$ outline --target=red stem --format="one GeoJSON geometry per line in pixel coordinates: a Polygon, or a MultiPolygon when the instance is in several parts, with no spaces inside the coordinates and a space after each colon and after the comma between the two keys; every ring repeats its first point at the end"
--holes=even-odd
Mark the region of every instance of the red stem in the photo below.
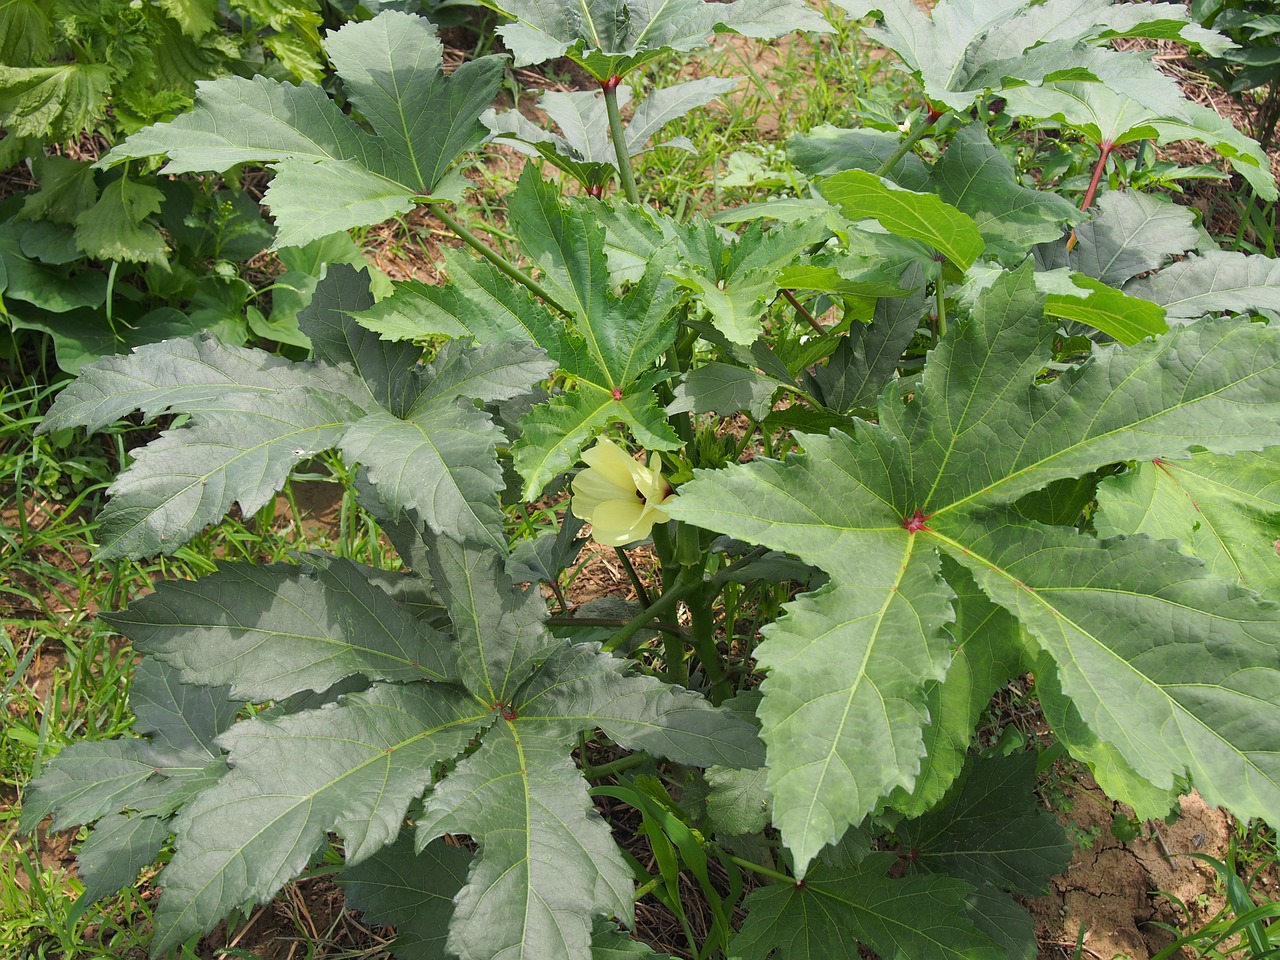
{"type": "MultiPolygon", "coordinates": [[[[1107,140],[1103,140],[1099,145],[1100,155],[1093,172],[1092,178],[1081,204],[1081,210],[1087,210],[1093,203],[1101,177],[1104,171],[1110,154],[1115,148],[1115,144],[1107,140]]],[[[1067,243],[1067,251],[1073,250],[1077,243],[1077,234],[1073,231],[1067,243]]]]}
{"type": "Polygon", "coordinates": [[[1115,148],[1115,144],[1105,140],[1100,145],[1100,157],[1094,168],[1092,178],[1081,205],[1081,210],[1087,210],[1093,202],[1103,172],[1110,154],[1115,148]]]}

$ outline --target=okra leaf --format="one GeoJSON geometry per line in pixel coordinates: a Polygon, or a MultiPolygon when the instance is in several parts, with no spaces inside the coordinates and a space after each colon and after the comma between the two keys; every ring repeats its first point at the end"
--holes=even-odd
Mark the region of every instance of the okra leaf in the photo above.
{"type": "Polygon", "coordinates": [[[443,49],[430,20],[398,11],[384,11],[369,21],[349,24],[329,34],[325,47],[350,99],[373,132],[361,127],[317,86],[284,84],[264,77],[223,79],[199,84],[195,107],[175,120],[144,128],[113,149],[101,162],[106,166],[135,158],[168,156],[165,173],[224,171],[237,164],[258,163],[271,165],[277,176],[263,199],[277,221],[276,247],[301,245],[342,229],[373,224],[409,211],[424,198],[439,196],[450,167],[461,154],[480,145],[487,132],[478,117],[491,104],[501,82],[503,66],[499,57],[484,57],[466,63],[446,77],[442,70],[443,49]]]}

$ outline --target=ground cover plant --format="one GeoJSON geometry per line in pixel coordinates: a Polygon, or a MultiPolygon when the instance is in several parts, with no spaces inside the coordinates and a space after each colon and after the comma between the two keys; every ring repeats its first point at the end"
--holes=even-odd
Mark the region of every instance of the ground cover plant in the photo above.
{"type": "Polygon", "coordinates": [[[93,165],[100,154],[148,123],[171,118],[191,106],[197,81],[235,74],[267,73],[280,79],[322,82],[327,66],[320,40],[325,17],[335,26],[357,11],[313,2],[220,4],[207,0],[185,3],[43,3],[15,0],[0,10],[0,167],[26,166],[27,176],[13,178],[0,209],[0,313],[10,334],[0,356],[13,361],[29,343],[52,343],[59,368],[74,375],[86,362],[145,343],[212,330],[223,340],[305,346],[293,318],[320,273],[318,253],[352,259],[338,248],[284,251],[284,279],[271,284],[246,263],[271,243],[271,228],[236,176],[204,183],[149,176],[135,164],[102,171],[93,165]],[[277,292],[278,307],[263,310],[277,292]]]}
{"type": "MultiPolygon", "coordinates": [[[[694,875],[715,919],[701,936],[685,924],[688,955],[703,957],[1033,957],[1037,945],[1020,898],[1041,893],[1071,852],[1059,825],[1035,800],[1036,753],[971,749],[979,716],[995,690],[1027,673],[1056,739],[1141,820],[1163,817],[1190,788],[1242,817],[1280,818],[1274,460],[1280,441],[1280,355],[1274,259],[1217,250],[1188,209],[1130,190],[1109,190],[1104,176],[1130,143],[1194,138],[1212,144],[1263,198],[1276,196],[1265,153],[1188,101],[1141,56],[1111,49],[1114,38],[1175,38],[1217,56],[1228,44],[1175,5],[1064,2],[838,4],[902,59],[926,100],[901,129],[823,127],[791,142],[795,195],[681,220],[641,203],[632,161],[666,125],[729,87],[707,77],[654,91],[628,112],[624,80],[719,31],[769,38],[833,27],[801,2],[507,5],[500,34],[516,66],[567,55],[599,88],[542,100],[558,134],[492,108],[505,61],[478,57],[446,75],[433,25],[396,11],[327,34],[346,110],[320,87],[237,77],[203,85],[191,113],[137,132],[101,160],[103,167],[164,159],[169,174],[266,164],[277,245],[306,244],[425,206],[469,248],[447,254],[444,283],[401,282],[379,299],[366,272],[333,266],[297,319],[313,353],[298,361],[196,335],[96,361],[59,395],[40,430],[101,429],[136,411],[167,426],[113,483],[96,532],[102,558],[170,556],[237,505],[245,517],[268,505],[292,472],[335,450],[403,565],[395,572],[318,550],[273,563],[226,562],[101,617],[143,655],[132,685],[133,735],[66,745],[24,793],[21,827],[94,825],[79,853],[87,900],[117,890],[162,856],[152,955],[185,949],[231,911],[264,900],[323,858],[337,858],[348,902],[396,929],[398,957],[609,957],[652,953],[628,936],[639,888],[681,916],[679,873],[694,875]],[[510,247],[494,247],[468,227],[457,163],[496,133],[567,175],[559,184],[530,163],[505,203],[510,247]],[[582,548],[582,521],[634,576],[638,604],[604,614],[566,609],[560,582],[582,548]],[[1014,169],[1015,133],[1037,128],[1096,153],[1085,185],[1068,197],[1014,169]],[[593,803],[607,797],[637,811],[658,873],[618,846],[593,803]],[[569,490],[557,530],[512,543],[505,521],[569,490]],[[627,550],[647,540],[658,569],[646,584],[627,550]]],[[[1017,157],[1033,173],[1051,161],[1034,151],[1017,157]]]]}

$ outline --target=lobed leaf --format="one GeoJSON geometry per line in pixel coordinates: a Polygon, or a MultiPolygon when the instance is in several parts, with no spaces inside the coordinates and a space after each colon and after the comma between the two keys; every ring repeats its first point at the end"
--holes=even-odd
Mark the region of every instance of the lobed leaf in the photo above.
{"type": "Polygon", "coordinates": [[[1184,550],[1203,561],[1214,577],[1237,583],[1272,600],[1280,600],[1280,555],[1277,551],[1280,526],[1280,446],[1257,453],[1246,452],[1227,457],[1201,453],[1186,460],[1161,460],[1141,462],[1121,475],[1107,478],[1098,487],[1098,508],[1093,521],[1099,536],[1138,534],[1181,541],[1184,550]]]}
{"type": "Polygon", "coordinates": [[[603,83],[613,75],[623,76],[645,63],[673,52],[694,50],[706,45],[713,32],[733,32],[759,39],[773,39],[798,29],[821,33],[832,32],[826,20],[798,0],[736,0],[710,8],[700,0],[649,0],[620,7],[610,0],[589,0],[577,5],[545,4],[535,0],[501,0],[490,4],[514,21],[497,30],[519,67],[569,55],[603,83]]]}
{"type": "Polygon", "coordinates": [[[956,643],[944,679],[925,683],[923,697],[930,721],[924,732],[925,755],[912,789],[897,788],[888,800],[892,807],[907,817],[919,817],[937,806],[952,787],[967,762],[976,726],[997,690],[1025,671],[1021,627],[1013,615],[991,601],[963,568],[944,555],[942,563],[943,576],[954,592],[954,622],[946,628],[956,643]]]}
{"type": "Polygon", "coordinates": [[[187,804],[175,822],[176,851],[159,878],[165,891],[157,911],[153,952],[158,955],[195,934],[205,932],[235,907],[250,901],[265,901],[306,866],[330,830],[343,838],[347,862],[354,864],[395,840],[409,805],[431,782],[434,764],[457,756],[487,719],[489,710],[458,690],[442,684],[376,684],[366,692],[351,694],[336,704],[275,719],[256,719],[236,724],[220,741],[230,754],[231,772],[187,804]]]}
{"type": "Polygon", "coordinates": [[[979,887],[986,885],[1033,897],[1049,893],[1049,879],[1067,868],[1073,849],[1063,829],[1051,813],[1044,809],[1035,796],[1037,754],[1032,750],[1004,757],[976,759],[959,789],[944,806],[902,824],[898,832],[903,846],[912,851],[912,868],[963,879],[979,887]]]}
{"type": "Polygon", "coordinates": [[[274,246],[300,245],[350,227],[368,225],[411,210],[420,199],[441,195],[448,169],[461,154],[479,145],[487,133],[478,116],[489,106],[501,82],[502,60],[492,56],[469,61],[447,77],[442,73],[442,47],[429,20],[397,11],[384,11],[369,21],[349,24],[329,34],[325,47],[350,97],[372,129],[370,134],[342,111],[319,86],[283,84],[263,77],[225,79],[199,84],[195,107],[174,121],[145,128],[114,148],[101,162],[108,165],[131,159],[168,155],[164,173],[222,171],[241,163],[266,163],[278,172],[265,198],[279,228],[274,246]]]}
{"type": "Polygon", "coordinates": [[[940,160],[932,169],[932,178],[940,199],[973,218],[989,253],[1016,258],[1024,257],[1034,244],[1056,240],[1062,235],[1064,223],[1074,223],[1084,216],[1073,204],[1058,195],[1019,184],[1012,165],[991,143],[982,125],[975,124],[965,127],[955,136],[940,160]]]}
{"type": "Polygon", "coordinates": [[[61,390],[37,430],[47,433],[80,425],[93,432],[138,409],[150,420],[167,413],[197,414],[235,409],[241,394],[265,394],[310,383],[312,364],[295,364],[266,352],[223,344],[213,334],[205,333],[189,339],[166,340],[138,347],[132,354],[103,358],[61,390]]]}
{"type": "Polygon", "coordinates": [[[1211,251],[1175,263],[1152,275],[1134,280],[1125,285],[1125,293],[1161,304],[1171,319],[1191,320],[1212,313],[1248,313],[1260,310],[1280,311],[1280,260],[1263,256],[1224,251],[1211,251]]]}
{"type": "Polygon", "coordinates": [[[176,671],[157,661],[146,659],[137,668],[130,693],[130,706],[136,715],[135,730],[148,736],[73,743],[62,750],[25,792],[19,827],[29,832],[50,813],[56,814],[55,829],[87,823],[125,809],[150,811],[166,802],[182,778],[199,776],[211,764],[221,764],[222,753],[214,743],[215,737],[232,725],[241,704],[229,699],[227,687],[190,688],[177,683],[176,671]]]}
{"type": "Polygon", "coordinates": [[[229,565],[196,581],[168,581],[121,612],[102,617],[131,640],[138,649],[178,670],[184,684],[228,684],[235,699],[257,703],[282,699],[305,690],[323,692],[345,677],[359,675],[374,680],[444,679],[452,674],[452,651],[447,640],[397,602],[365,573],[367,568],[342,559],[307,554],[301,564],[229,565]]]}
{"type": "Polygon", "coordinates": [[[440,351],[430,366],[412,372],[403,399],[406,408],[400,417],[381,409],[349,424],[339,444],[346,455],[365,466],[369,483],[391,511],[411,510],[421,516],[432,530],[447,537],[499,543],[502,517],[497,495],[503,484],[495,447],[505,438],[488,414],[476,408],[470,397],[492,401],[511,398],[550,374],[555,367],[536,346],[526,343],[491,344],[469,349],[455,340],[440,351]]]}
{"type": "Polygon", "coordinates": [[[936,876],[909,876],[894,880],[884,875],[894,859],[890,853],[872,853],[855,866],[840,868],[817,866],[802,884],[777,884],[758,888],[746,897],[747,919],[730,945],[730,954],[743,960],[854,960],[860,956],[859,942],[889,960],[994,960],[1004,954],[992,940],[978,931],[967,915],[966,898],[972,888],[962,881],[936,876]]]}
{"type": "Polygon", "coordinates": [[[1274,703],[1280,628],[1274,605],[1208,574],[1200,562],[1178,553],[1173,545],[1136,537],[1099,541],[1065,530],[1031,524],[1006,511],[941,520],[936,533],[942,548],[967,568],[992,599],[1014,612],[1057,663],[1062,688],[1091,730],[1112,746],[1139,777],[1162,789],[1184,776],[1214,805],[1223,805],[1245,817],[1280,809],[1280,766],[1271,747],[1280,728],[1280,708],[1274,703]]]}
{"type": "Polygon", "coordinates": [[[629,924],[634,913],[631,873],[589,797],[558,724],[516,719],[498,721],[488,732],[480,748],[461,761],[447,779],[431,793],[416,832],[418,849],[444,834],[466,833],[480,845],[466,884],[457,895],[447,945],[462,960],[490,960],[495,957],[558,960],[587,960],[591,955],[592,920],[612,915],[629,924]]]}
{"type": "Polygon", "coordinates": [[[269,502],[285,481],[294,465],[338,444],[347,423],[360,417],[360,411],[344,397],[301,386],[274,393],[231,393],[217,409],[207,410],[193,426],[165,432],[138,454],[132,466],[107,489],[112,498],[101,514],[99,557],[170,555],[206,525],[218,521],[237,501],[245,514],[252,514],[269,502]]]}
{"type": "Polygon", "coordinates": [[[879,792],[913,787],[926,717],[925,684],[942,676],[948,658],[941,626],[952,617],[950,587],[938,579],[935,548],[969,570],[988,597],[1023,621],[1058,664],[1065,693],[1075,700],[1085,724],[1143,779],[1163,790],[1181,776],[1248,816],[1279,808],[1274,765],[1263,745],[1276,721],[1262,702],[1275,684],[1276,617],[1270,607],[1209,576],[1191,559],[1141,538],[1105,542],[1033,523],[1004,506],[1060,478],[1075,477],[1146,450],[1226,452],[1277,444],[1280,342],[1268,326],[1245,322],[1202,322],[1130,348],[1100,347],[1089,362],[1047,383],[1040,383],[1054,330],[1040,320],[1042,305],[1029,264],[994,283],[933,351],[909,401],[885,392],[878,426],[855,424],[853,436],[803,437],[805,455],[699,474],[666,509],[675,517],[795,555],[831,573],[831,586],[793,602],[758,650],[759,663],[768,670],[761,710],[777,823],[802,875],[812,855],[877,805],[879,792]],[[864,692],[885,690],[887,702],[848,729],[842,726],[864,692]]]}
{"type": "Polygon", "coordinates": [[[450,955],[445,946],[449,921],[453,911],[453,899],[464,885],[471,856],[466,849],[443,840],[432,843],[416,854],[412,838],[407,834],[359,863],[346,866],[337,877],[349,905],[362,911],[366,921],[395,926],[394,954],[400,960],[446,960],[450,955]]]}
{"type": "Polygon", "coordinates": [[[582,643],[563,647],[548,658],[537,676],[521,690],[516,714],[524,720],[539,721],[551,729],[561,726],[568,737],[585,728],[598,727],[617,743],[631,750],[641,749],[658,757],[700,766],[719,764],[736,768],[755,768],[764,760],[754,725],[716,708],[698,693],[630,672],[631,662],[600,652],[598,644],[582,643]]]}
{"type": "Polygon", "coordinates": [[[490,542],[459,542],[443,537],[435,537],[427,557],[436,586],[448,609],[457,646],[457,669],[466,687],[478,698],[493,706],[510,703],[520,685],[528,679],[536,662],[558,643],[543,624],[548,612],[537,587],[522,591],[505,571],[505,550],[499,554],[490,542]]]}
{"type": "Polygon", "coordinates": [[[1187,208],[1156,197],[1132,191],[1106,191],[1099,199],[1089,220],[1076,227],[1077,246],[1073,252],[1073,266],[1105,284],[1116,287],[1135,276],[1159,268],[1170,256],[1179,255],[1197,245],[1200,237],[1194,227],[1194,213],[1187,208]]]}

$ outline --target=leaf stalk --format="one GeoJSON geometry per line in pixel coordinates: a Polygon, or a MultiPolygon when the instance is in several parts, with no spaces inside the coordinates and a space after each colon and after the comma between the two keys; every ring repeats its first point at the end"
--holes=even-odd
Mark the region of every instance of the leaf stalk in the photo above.
{"type": "Polygon", "coordinates": [[[707,580],[695,573],[683,575],[647,609],[632,619],[601,647],[603,652],[612,652],[624,644],[633,636],[651,622],[673,611],[679,602],[703,586],[716,593],[735,573],[767,552],[767,547],[757,547],[745,554],[737,561],[707,580]]]}
{"type": "Polygon", "coordinates": [[[434,214],[469,247],[492,264],[501,272],[524,286],[546,303],[565,316],[572,316],[571,312],[561,304],[540,284],[483,241],[472,231],[457,219],[436,205],[433,209],[434,214]]]}
{"type": "Polygon", "coordinates": [[[624,194],[629,202],[637,205],[641,203],[630,162],[617,94],[617,88],[621,81],[621,76],[614,75],[601,84],[604,96],[612,141],[624,194]]]}
{"type": "Polygon", "coordinates": [[[722,854],[731,862],[740,867],[782,883],[794,886],[798,883],[797,879],[782,872],[725,852],[722,854]]]}
{"type": "Polygon", "coordinates": [[[887,174],[905,157],[928,130],[946,111],[938,111],[931,104],[927,111],[916,123],[898,147],[874,172],[876,176],[881,177],[887,174]]]}

